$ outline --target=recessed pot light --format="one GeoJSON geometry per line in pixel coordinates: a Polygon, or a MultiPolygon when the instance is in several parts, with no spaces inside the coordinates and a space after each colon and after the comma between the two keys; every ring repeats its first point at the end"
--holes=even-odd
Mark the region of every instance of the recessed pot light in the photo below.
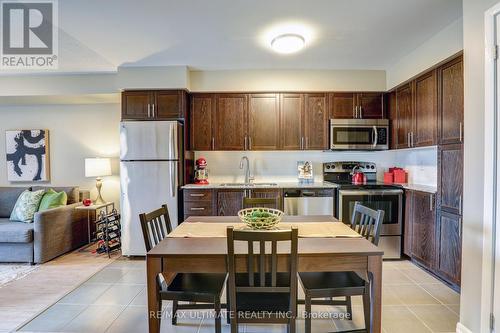
{"type": "Polygon", "coordinates": [[[295,34],[284,34],[274,37],[271,42],[271,46],[273,50],[279,53],[286,54],[297,52],[302,49],[305,45],[305,39],[301,35],[295,34]]]}

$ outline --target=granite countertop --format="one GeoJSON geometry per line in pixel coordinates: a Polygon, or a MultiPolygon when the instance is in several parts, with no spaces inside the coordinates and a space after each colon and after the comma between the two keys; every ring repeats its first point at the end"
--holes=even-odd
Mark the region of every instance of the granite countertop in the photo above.
{"type": "Polygon", "coordinates": [[[437,186],[424,185],[416,184],[399,184],[405,189],[417,191],[432,193],[437,193],[437,186]]]}
{"type": "Polygon", "coordinates": [[[258,184],[262,182],[257,182],[252,186],[243,186],[245,185],[237,186],[224,186],[220,183],[211,183],[207,185],[188,184],[181,187],[181,188],[186,189],[235,189],[242,189],[265,188],[316,188],[320,189],[323,188],[327,189],[339,187],[336,184],[328,182],[316,182],[307,184],[303,183],[295,182],[265,182],[265,184],[258,184]],[[276,184],[278,185],[267,185],[270,183],[276,184]]]}

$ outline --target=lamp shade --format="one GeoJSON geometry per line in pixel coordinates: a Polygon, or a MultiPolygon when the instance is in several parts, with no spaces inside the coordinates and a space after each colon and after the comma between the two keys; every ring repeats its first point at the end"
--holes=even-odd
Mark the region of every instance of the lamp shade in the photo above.
{"type": "Polygon", "coordinates": [[[85,177],[96,177],[107,176],[111,175],[111,164],[109,158],[85,158],[85,177]]]}

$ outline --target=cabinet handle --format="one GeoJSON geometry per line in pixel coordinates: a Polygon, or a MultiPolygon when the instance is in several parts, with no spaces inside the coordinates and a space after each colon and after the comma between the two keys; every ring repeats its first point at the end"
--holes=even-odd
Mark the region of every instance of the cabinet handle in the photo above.
{"type": "Polygon", "coordinates": [[[433,211],[434,209],[434,203],[433,196],[435,195],[431,194],[430,193],[429,199],[430,197],[430,211],[433,211]]]}
{"type": "Polygon", "coordinates": [[[362,113],[362,106],[359,106],[359,117],[360,119],[363,118],[362,113]]]}
{"type": "Polygon", "coordinates": [[[410,136],[411,142],[411,147],[414,147],[414,132],[411,132],[410,136]]]}
{"type": "Polygon", "coordinates": [[[462,142],[463,140],[463,124],[461,121],[459,124],[459,141],[462,142]]]}
{"type": "Polygon", "coordinates": [[[409,149],[411,146],[410,132],[408,132],[407,135],[407,145],[409,149]]]}
{"type": "Polygon", "coordinates": [[[202,211],[206,209],[202,207],[201,207],[193,207],[189,209],[192,211],[202,211]]]}
{"type": "Polygon", "coordinates": [[[248,138],[249,148],[249,150],[252,150],[252,138],[250,135],[248,138]]]}
{"type": "Polygon", "coordinates": [[[212,150],[215,150],[215,141],[214,137],[212,137],[211,142],[212,150]]]}
{"type": "Polygon", "coordinates": [[[149,103],[148,102],[147,108],[148,118],[152,117],[151,116],[151,108],[149,103]]]}
{"type": "Polygon", "coordinates": [[[305,149],[304,144],[304,137],[301,137],[301,150],[304,150],[305,149]]]}
{"type": "Polygon", "coordinates": [[[244,150],[247,150],[247,137],[245,134],[244,141],[244,150]]]}
{"type": "Polygon", "coordinates": [[[355,106],[355,108],[353,110],[353,118],[356,118],[357,116],[357,106],[355,106]]]}
{"type": "Polygon", "coordinates": [[[203,197],[206,195],[204,194],[200,194],[202,193],[198,194],[190,194],[191,197],[203,197]]]}
{"type": "Polygon", "coordinates": [[[155,104],[152,104],[152,115],[154,119],[155,116],[155,104]]]}

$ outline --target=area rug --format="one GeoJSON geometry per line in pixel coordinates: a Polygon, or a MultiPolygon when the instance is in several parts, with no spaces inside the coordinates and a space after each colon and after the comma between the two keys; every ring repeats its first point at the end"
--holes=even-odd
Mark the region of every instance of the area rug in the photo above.
{"type": "Polygon", "coordinates": [[[24,264],[0,264],[0,288],[13,281],[21,279],[25,277],[32,272],[40,267],[36,265],[24,264]]]}

